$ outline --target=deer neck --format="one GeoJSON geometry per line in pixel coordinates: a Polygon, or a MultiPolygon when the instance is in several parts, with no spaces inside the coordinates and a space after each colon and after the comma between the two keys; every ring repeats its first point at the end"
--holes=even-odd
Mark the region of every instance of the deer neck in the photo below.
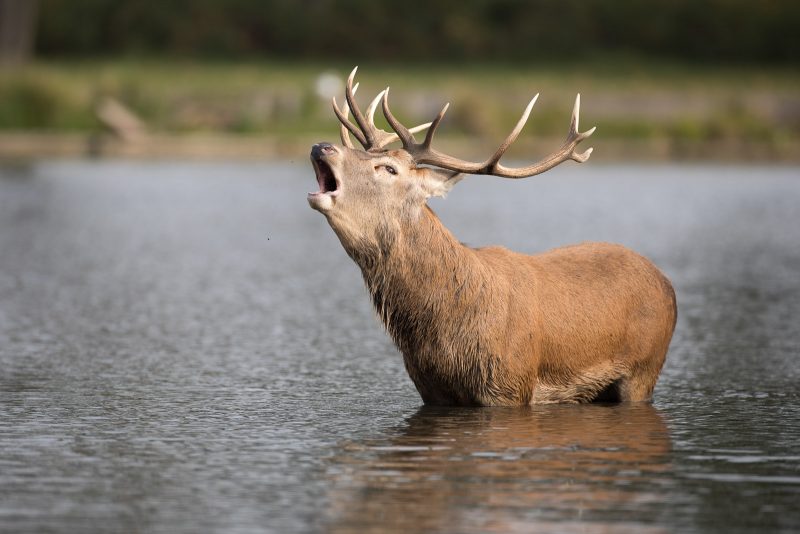
{"type": "Polygon", "coordinates": [[[409,312],[425,309],[444,314],[449,308],[450,301],[462,287],[474,258],[474,252],[461,244],[441,222],[431,209],[425,206],[417,220],[400,224],[396,231],[386,232],[380,247],[372,250],[368,258],[354,258],[362,269],[362,273],[382,320],[389,326],[392,318],[384,314],[402,310],[409,312]]]}
{"type": "Polygon", "coordinates": [[[399,231],[387,233],[387,243],[361,258],[351,254],[359,265],[379,317],[405,357],[407,367],[444,369],[458,362],[433,361],[439,359],[453,358],[452,341],[461,337],[450,332],[465,326],[486,297],[484,291],[487,276],[474,251],[460,244],[427,205],[415,221],[401,224],[399,231]],[[409,359],[428,359],[410,363],[409,359]]]}

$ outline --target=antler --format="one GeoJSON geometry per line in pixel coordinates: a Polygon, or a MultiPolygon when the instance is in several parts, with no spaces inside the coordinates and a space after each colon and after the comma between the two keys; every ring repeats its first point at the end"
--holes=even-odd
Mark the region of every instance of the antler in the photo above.
{"type": "MultiPolygon", "coordinates": [[[[356,104],[354,96],[359,84],[352,85],[358,67],[355,67],[349,75],[346,86],[346,100],[344,111],[340,110],[334,96],[332,103],[334,111],[341,123],[340,133],[343,144],[349,148],[354,148],[349,136],[348,131],[361,143],[365,150],[379,151],[383,149],[389,144],[399,139],[398,134],[384,131],[376,127],[374,123],[374,114],[379,102],[384,99],[386,91],[381,91],[366,109],[366,118],[356,104]],[[352,124],[347,117],[351,108],[358,127],[352,124]]],[[[416,133],[429,127],[432,123],[425,123],[405,131],[416,133]]]]}
{"type": "Polygon", "coordinates": [[[568,136],[561,148],[534,164],[520,168],[511,168],[501,165],[499,161],[507,149],[517,138],[526,122],[539,95],[534,96],[526,108],[516,126],[492,156],[484,162],[469,162],[439,152],[431,147],[433,137],[450,104],[445,105],[431,124],[423,143],[417,143],[413,135],[414,131],[406,128],[394,117],[388,106],[388,87],[383,93],[383,110],[385,117],[400,139],[405,150],[409,152],[418,164],[428,164],[463,173],[492,175],[509,178],[520,178],[532,176],[546,171],[569,159],[579,162],[585,162],[592,153],[593,147],[578,154],[575,150],[579,143],[595,132],[596,126],[583,133],[578,132],[580,104],[580,94],[577,95],[572,115],[568,136]]]}

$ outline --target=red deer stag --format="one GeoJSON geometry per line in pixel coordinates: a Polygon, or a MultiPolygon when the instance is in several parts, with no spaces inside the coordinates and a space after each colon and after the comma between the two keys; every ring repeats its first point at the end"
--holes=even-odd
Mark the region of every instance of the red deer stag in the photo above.
{"type": "Polygon", "coordinates": [[[578,154],[575,146],[595,131],[578,132],[579,94],[573,112],[568,136],[561,148],[536,164],[514,169],[498,162],[521,131],[537,98],[531,101],[514,129],[489,160],[471,163],[442,153],[432,147],[432,139],[449,105],[445,105],[433,122],[408,129],[393,116],[388,105],[388,88],[380,93],[363,113],[355,103],[354,69],[346,84],[346,108],[340,109],[333,98],[333,109],[339,120],[343,147],[324,142],[312,146],[311,157],[320,191],[308,194],[308,203],[325,216],[344,248],[360,268],[379,317],[403,355],[405,367],[425,403],[447,405],[521,405],[558,402],[649,401],[670,344],[677,314],[674,292],[668,279],[647,259],[617,244],[583,243],[528,256],[499,247],[473,249],[460,244],[426,204],[427,197],[444,195],[466,174],[484,174],[518,179],[542,173],[565,161],[586,162],[592,149],[578,154]],[[373,119],[379,103],[394,134],[377,128],[373,119]],[[428,128],[424,142],[417,142],[413,134],[428,128]],[[402,149],[386,149],[394,140],[402,142],[402,149]],[[353,147],[349,133],[359,141],[364,150],[353,147]],[[357,126],[349,121],[351,111],[357,126]]]}

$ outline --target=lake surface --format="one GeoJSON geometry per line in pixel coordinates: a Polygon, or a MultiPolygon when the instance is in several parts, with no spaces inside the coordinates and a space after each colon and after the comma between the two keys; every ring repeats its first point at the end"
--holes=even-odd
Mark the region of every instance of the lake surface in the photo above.
{"type": "Polygon", "coordinates": [[[0,168],[0,531],[7,532],[795,532],[800,531],[800,168],[564,165],[542,177],[519,181],[470,176],[434,208],[459,238],[472,245],[502,244],[527,253],[582,240],[620,241],[650,257],[674,281],[679,305],[678,327],[651,406],[551,406],[522,409],[424,409],[395,349],[373,315],[361,278],[322,216],[307,207],[305,193],[317,187],[307,161],[279,165],[104,162],[64,161],[0,168]]]}

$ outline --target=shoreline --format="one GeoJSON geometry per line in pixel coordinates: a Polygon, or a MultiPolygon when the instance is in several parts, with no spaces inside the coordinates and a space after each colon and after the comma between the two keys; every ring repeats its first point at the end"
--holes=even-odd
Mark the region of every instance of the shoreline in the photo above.
{"type": "MultiPolygon", "coordinates": [[[[231,159],[275,161],[307,157],[309,148],[313,143],[326,139],[338,143],[338,136],[333,133],[290,137],[279,137],[271,135],[243,135],[214,133],[172,134],[150,134],[134,141],[125,141],[110,134],[21,132],[0,132],[0,163],[13,161],[52,158],[112,158],[149,160],[168,159],[202,160],[231,159]]],[[[680,140],[661,138],[645,139],[595,138],[586,144],[596,147],[591,159],[607,162],[695,162],[781,164],[800,163],[800,140],[781,140],[762,142],[729,139],[716,141],[680,140]]],[[[511,160],[536,160],[559,146],[564,139],[551,137],[537,140],[519,140],[514,152],[507,157],[511,160]]],[[[439,144],[444,150],[477,158],[492,150],[491,141],[458,139],[443,137],[439,144]]]]}

